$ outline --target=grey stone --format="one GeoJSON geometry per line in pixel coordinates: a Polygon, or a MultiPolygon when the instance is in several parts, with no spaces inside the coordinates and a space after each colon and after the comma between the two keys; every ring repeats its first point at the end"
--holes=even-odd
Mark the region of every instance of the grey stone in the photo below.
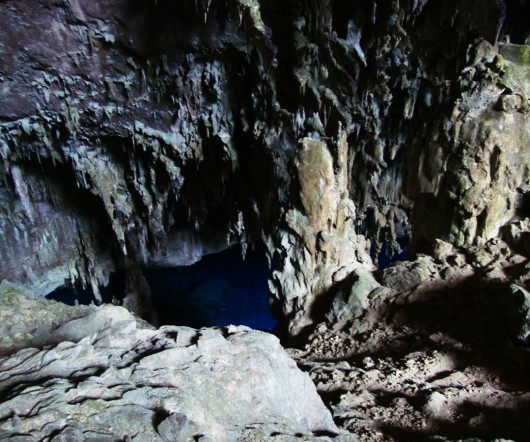
{"type": "Polygon", "coordinates": [[[186,442],[188,437],[189,429],[187,416],[180,413],[174,413],[165,419],[157,428],[159,434],[165,442],[186,442]]]}
{"type": "Polygon", "coordinates": [[[67,340],[77,342],[83,338],[97,333],[119,322],[125,321],[134,322],[134,318],[129,311],[122,307],[107,305],[89,315],[66,323],[55,330],[53,335],[62,340],[67,340]]]}
{"type": "MultiPolygon", "coordinates": [[[[517,338],[524,342],[528,342],[530,335],[530,292],[523,287],[516,284],[512,284],[511,287],[513,295],[514,295],[519,306],[519,310],[521,315],[520,321],[522,321],[522,324],[519,330],[516,331],[517,338]]],[[[514,317],[514,322],[518,321],[514,317]]]]}
{"type": "Polygon", "coordinates": [[[55,435],[57,441],[79,436],[81,431],[86,440],[117,440],[130,436],[131,440],[152,441],[174,441],[187,440],[194,435],[202,434],[214,440],[235,440],[243,434],[246,426],[259,422],[297,433],[310,434],[314,431],[337,431],[330,414],[322,402],[308,375],[300,371],[273,335],[243,327],[193,330],[185,327],[144,328],[143,321],[136,320],[121,307],[103,306],[83,317],[68,322],[59,328],[65,337],[71,337],[74,329],[76,342],[53,343],[57,336],[51,336],[51,344],[44,350],[26,349],[0,360],[0,392],[3,398],[0,407],[0,434],[10,437],[25,431],[42,440],[58,423],[68,420],[68,426],[55,435]],[[9,417],[16,411],[18,415],[16,426],[9,417]],[[167,417],[161,422],[154,424],[161,415],[167,417]],[[38,410],[38,414],[28,414],[28,410],[38,410]]]}
{"type": "Polygon", "coordinates": [[[350,276],[354,281],[350,284],[346,285],[334,298],[330,310],[326,316],[327,321],[331,323],[335,323],[352,320],[361,317],[367,309],[369,305],[369,295],[381,285],[375,279],[371,272],[364,270],[358,270],[353,272],[350,276]]]}
{"type": "Polygon", "coordinates": [[[81,430],[78,428],[68,426],[57,435],[51,439],[51,442],[83,442],[85,439],[81,430]]]}

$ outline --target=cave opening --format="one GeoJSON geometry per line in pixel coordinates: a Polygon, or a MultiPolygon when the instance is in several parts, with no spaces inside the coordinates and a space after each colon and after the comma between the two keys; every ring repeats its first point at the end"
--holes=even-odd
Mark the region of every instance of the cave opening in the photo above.
{"type": "MultiPolygon", "coordinates": [[[[79,284],[68,283],[56,289],[52,292],[46,295],[46,299],[57,301],[71,306],[78,305],[89,305],[92,303],[97,304],[97,299],[90,285],[83,287],[79,284]]],[[[114,299],[119,299],[125,291],[125,273],[121,271],[110,273],[109,282],[106,286],[100,286],[99,289],[103,304],[112,303],[114,299]]]]}
{"type": "Polygon", "coordinates": [[[270,271],[264,251],[259,248],[247,251],[244,259],[240,247],[233,247],[221,252],[205,256],[198,262],[190,266],[145,269],[143,273],[150,287],[154,306],[158,314],[160,325],[178,325],[198,328],[210,326],[245,325],[255,329],[271,331],[277,324],[269,309],[269,298],[268,279],[270,271]]]}
{"type": "MultiPolygon", "coordinates": [[[[272,331],[276,325],[276,321],[269,309],[269,295],[268,280],[271,271],[264,251],[259,248],[247,250],[244,258],[240,247],[235,246],[224,251],[206,256],[196,263],[189,266],[145,268],[142,272],[149,286],[152,297],[151,301],[158,317],[159,325],[176,325],[196,328],[232,325],[245,325],[254,329],[272,331]]],[[[89,287],[84,288],[76,284],[61,287],[48,294],[45,298],[69,305],[86,305],[97,303],[93,290],[89,287]]],[[[125,291],[125,273],[120,271],[111,274],[108,285],[99,288],[103,303],[111,303],[115,300],[121,300],[125,291]]]]}
{"type": "Polygon", "coordinates": [[[408,260],[410,255],[410,238],[407,236],[398,236],[393,247],[392,241],[385,240],[380,250],[376,253],[375,247],[372,246],[371,254],[374,258],[375,262],[379,269],[384,269],[396,262],[408,260]],[[399,245],[399,249],[395,247],[399,245]]]}

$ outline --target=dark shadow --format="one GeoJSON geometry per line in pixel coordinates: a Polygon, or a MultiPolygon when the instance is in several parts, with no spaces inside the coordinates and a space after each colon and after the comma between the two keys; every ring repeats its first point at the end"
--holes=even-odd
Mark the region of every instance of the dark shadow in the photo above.
{"type": "Polygon", "coordinates": [[[524,319],[521,309],[521,301],[514,296],[509,286],[500,281],[473,276],[453,286],[447,285],[435,288],[421,295],[421,300],[405,304],[396,310],[393,319],[395,323],[411,326],[428,333],[442,332],[474,348],[486,351],[498,350],[504,346],[507,340],[514,336],[521,327],[524,319]]]}
{"type": "MultiPolygon", "coordinates": [[[[488,278],[486,268],[465,279],[450,284],[446,281],[441,281],[424,290],[421,294],[400,293],[401,300],[393,300],[393,306],[385,313],[381,312],[381,324],[403,331],[403,336],[398,333],[390,339],[381,340],[378,347],[367,352],[353,352],[349,355],[339,357],[334,361],[347,361],[353,367],[364,367],[363,359],[369,356],[373,360],[394,360],[397,366],[415,351],[428,355],[434,351],[443,352],[453,360],[451,369],[438,372],[422,381],[428,384],[416,390],[407,392],[405,384],[402,391],[370,390],[379,406],[391,409],[394,400],[404,398],[415,410],[420,410],[426,405],[430,394],[439,387],[428,387],[429,383],[440,381],[458,371],[472,375],[477,369],[493,383],[481,392],[487,399],[471,396],[457,407],[450,420],[446,421],[428,419],[429,428],[421,430],[407,428],[407,423],[389,425],[383,422],[375,423],[376,427],[387,436],[399,441],[415,441],[438,440],[442,437],[451,440],[473,438],[484,440],[503,438],[518,441],[528,440],[530,432],[530,395],[530,345],[516,337],[527,319],[522,297],[514,293],[509,284],[497,279],[488,278]]],[[[347,389],[320,392],[326,405],[338,403],[347,389]]],[[[524,265],[516,265],[502,269],[514,280],[525,272],[524,265]]],[[[373,330],[369,330],[363,334],[358,334],[351,338],[361,342],[368,340],[373,330]]],[[[480,377],[468,384],[481,388],[480,377]]],[[[312,366],[301,363],[301,369],[310,370],[312,366]]]]}
{"type": "Polygon", "coordinates": [[[154,411],[152,419],[152,424],[154,429],[157,429],[160,424],[171,415],[170,414],[166,409],[159,407],[161,408],[156,408],[152,411],[154,411]]]}
{"type": "MultiPolygon", "coordinates": [[[[422,294],[420,300],[406,303],[396,308],[389,319],[397,326],[406,326],[414,329],[415,333],[402,341],[398,347],[401,353],[436,348],[436,344],[428,337],[440,332],[464,345],[462,349],[449,349],[454,356],[457,366],[465,367],[473,364],[482,366],[512,388],[530,390],[530,378],[524,374],[524,370],[529,367],[529,360],[520,360],[516,364],[510,354],[524,354],[513,349],[526,347],[515,339],[525,320],[525,313],[522,307],[522,300],[515,296],[508,285],[500,281],[482,278],[477,274],[455,285],[436,288],[422,294]]],[[[390,354],[387,349],[369,356],[379,357],[390,354]]]]}
{"type": "Polygon", "coordinates": [[[225,27],[229,17],[225,2],[211,2],[208,8],[201,1],[191,2],[177,2],[170,0],[159,0],[155,2],[148,2],[141,0],[130,0],[125,8],[124,17],[127,39],[124,39],[123,44],[133,51],[144,55],[173,54],[178,50],[215,49],[224,45],[225,27]]]}
{"type": "Polygon", "coordinates": [[[161,325],[182,325],[197,328],[212,326],[245,325],[255,329],[272,330],[276,323],[269,310],[269,293],[267,280],[270,272],[265,254],[262,250],[248,250],[244,260],[240,247],[235,247],[222,252],[204,257],[201,261],[191,266],[163,269],[145,269],[144,274],[151,289],[154,305],[158,313],[161,325]]]}
{"type": "Polygon", "coordinates": [[[438,440],[442,437],[452,440],[468,439],[489,441],[500,439],[507,439],[515,441],[527,441],[530,433],[530,401],[526,400],[504,407],[486,407],[468,402],[464,403],[458,410],[458,418],[453,422],[436,421],[433,429],[425,433],[404,428],[383,425],[379,428],[387,435],[398,441],[415,441],[438,440]],[[475,423],[471,429],[467,424],[472,419],[475,423]]]}
{"type": "MultiPolygon", "coordinates": [[[[57,301],[72,306],[77,304],[82,305],[88,305],[92,303],[98,304],[93,291],[90,286],[84,288],[77,284],[72,286],[66,286],[58,288],[46,296],[46,299],[57,301]]],[[[99,288],[103,303],[111,303],[114,299],[123,297],[125,286],[125,276],[123,272],[117,272],[112,274],[111,274],[108,285],[99,288]]]]}

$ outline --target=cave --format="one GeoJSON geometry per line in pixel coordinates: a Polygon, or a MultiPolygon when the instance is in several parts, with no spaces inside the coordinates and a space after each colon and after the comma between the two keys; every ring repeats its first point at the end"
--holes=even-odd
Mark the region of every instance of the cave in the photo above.
{"type": "MultiPolygon", "coordinates": [[[[254,329],[271,331],[275,328],[276,322],[269,308],[269,298],[268,281],[270,270],[264,250],[260,247],[243,252],[241,247],[235,246],[224,251],[205,256],[198,262],[187,266],[150,268],[141,269],[148,285],[157,325],[176,325],[197,328],[226,326],[234,324],[247,326],[254,329]]],[[[69,305],[90,305],[98,302],[93,290],[89,287],[75,286],[62,286],[47,295],[46,299],[57,301],[69,305]]],[[[108,284],[99,288],[100,302],[105,304],[120,303],[125,295],[125,273],[116,272],[110,275],[108,284]]],[[[383,259],[388,261],[393,259],[385,256],[383,259]]]]}
{"type": "Polygon", "coordinates": [[[234,248],[204,257],[194,265],[174,268],[148,269],[144,273],[152,294],[154,306],[158,315],[158,322],[162,325],[180,325],[196,328],[234,325],[244,325],[254,329],[272,331],[276,322],[269,309],[267,280],[270,272],[265,253],[258,250],[248,250],[243,258],[241,248],[234,248]]]}
{"type": "Polygon", "coordinates": [[[93,289],[90,287],[84,287],[80,285],[65,284],[65,285],[57,288],[45,296],[46,299],[63,303],[70,306],[81,305],[90,305],[99,302],[107,304],[112,303],[114,299],[123,293],[124,277],[119,273],[110,274],[108,285],[98,288],[101,301],[97,299],[93,289]]]}
{"type": "Polygon", "coordinates": [[[525,0],[365,0],[354,2],[338,0],[3,0],[0,11],[0,440],[47,441],[335,441],[528,439],[530,400],[530,25],[530,3],[525,0]]]}

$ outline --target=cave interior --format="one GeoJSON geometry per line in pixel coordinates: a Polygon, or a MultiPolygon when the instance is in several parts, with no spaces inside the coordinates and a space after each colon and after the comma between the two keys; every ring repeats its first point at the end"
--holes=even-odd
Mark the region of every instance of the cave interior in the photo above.
{"type": "Polygon", "coordinates": [[[525,0],[113,0],[2,0],[0,8],[0,441],[244,441],[529,440],[530,399],[530,2],[525,0]]]}

